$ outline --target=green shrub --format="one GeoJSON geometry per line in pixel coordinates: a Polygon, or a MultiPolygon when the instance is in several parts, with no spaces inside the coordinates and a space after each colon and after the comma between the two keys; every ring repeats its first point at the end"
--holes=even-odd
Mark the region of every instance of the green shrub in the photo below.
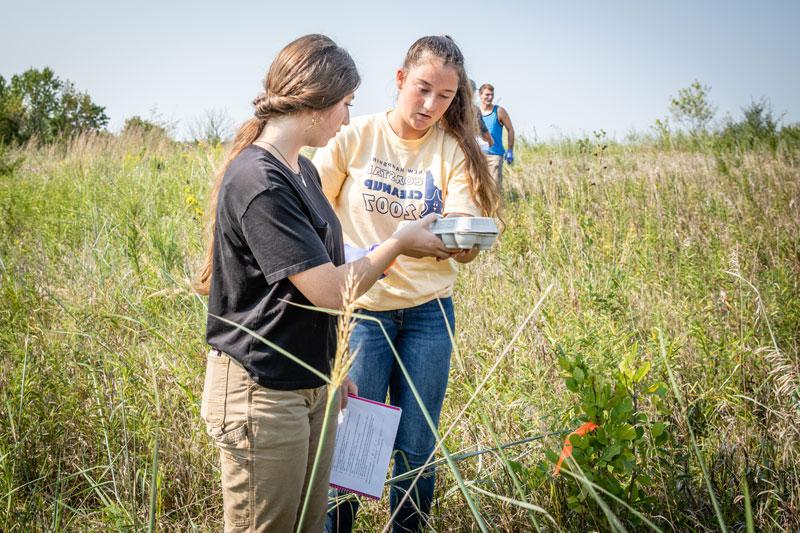
{"type": "MultiPolygon", "coordinates": [[[[648,381],[651,368],[650,361],[635,365],[632,359],[637,350],[630,351],[607,377],[603,377],[580,356],[570,357],[559,350],[558,363],[562,371],[566,387],[578,397],[579,404],[569,413],[584,423],[592,423],[598,427],[582,435],[572,433],[567,437],[573,448],[571,458],[564,461],[560,469],[573,472],[574,476],[563,476],[567,492],[567,505],[576,512],[598,513],[599,509],[590,496],[592,492],[581,477],[602,489],[600,497],[610,503],[604,490],[634,509],[647,510],[656,499],[648,494],[663,445],[669,441],[668,422],[662,421],[663,399],[667,392],[665,383],[648,381]]],[[[559,462],[559,453],[549,449],[547,456],[551,463],[559,462]]],[[[612,505],[617,514],[625,515],[625,505],[612,505]]]]}
{"type": "Polygon", "coordinates": [[[774,151],[777,147],[779,136],[778,123],[774,117],[769,102],[763,99],[758,101],[754,101],[748,106],[742,110],[743,116],[741,120],[736,122],[729,118],[723,128],[716,137],[715,143],[718,147],[729,150],[742,149],[767,149],[774,151]]]}

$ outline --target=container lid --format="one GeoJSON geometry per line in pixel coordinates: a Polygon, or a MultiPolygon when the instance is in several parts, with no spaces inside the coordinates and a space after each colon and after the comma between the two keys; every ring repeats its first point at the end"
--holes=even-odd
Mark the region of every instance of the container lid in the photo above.
{"type": "Polygon", "coordinates": [[[449,217],[445,218],[440,218],[433,222],[430,227],[430,231],[435,234],[451,233],[464,234],[491,234],[495,235],[499,232],[497,226],[493,218],[489,217],[449,217]]]}

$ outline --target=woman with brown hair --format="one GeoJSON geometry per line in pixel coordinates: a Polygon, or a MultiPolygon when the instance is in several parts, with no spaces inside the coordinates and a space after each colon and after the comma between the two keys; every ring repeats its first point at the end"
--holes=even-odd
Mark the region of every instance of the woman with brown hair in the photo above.
{"type": "MultiPolygon", "coordinates": [[[[323,526],[331,456],[336,424],[329,424],[316,479],[309,488],[309,478],[320,438],[328,392],[322,375],[328,375],[336,341],[336,318],[292,304],[338,309],[349,270],[357,282],[356,293],[364,293],[399,255],[449,257],[440,240],[425,229],[433,216],[399,230],[363,258],[345,266],[341,227],[322,191],[319,176],[310,161],[299,154],[303,146],[324,146],[349,119],[349,108],[360,79],[350,55],[324,35],[306,35],[287,45],[274,60],[264,81],[264,92],[254,100],[255,115],[242,126],[211,191],[208,256],[195,284],[199,293],[208,295],[207,341],[210,345],[201,410],[208,432],[220,450],[225,531],[294,531],[306,498],[308,502],[302,531],[320,531],[323,526]],[[303,362],[302,366],[281,354],[284,350],[303,362]],[[263,343],[251,331],[269,342],[263,343]]],[[[342,392],[357,390],[347,381],[342,392]]]]}
{"type": "MultiPolygon", "coordinates": [[[[346,244],[365,249],[391,236],[404,220],[418,220],[433,213],[445,216],[495,216],[499,201],[497,189],[475,137],[477,116],[462,53],[449,36],[427,36],[416,41],[408,51],[403,66],[396,71],[398,94],[396,106],[388,111],[357,118],[313,158],[322,178],[323,189],[342,223],[346,244]]],[[[359,312],[379,319],[384,330],[374,321],[358,321],[350,338],[351,352],[358,354],[349,373],[363,397],[382,402],[389,393],[390,402],[403,410],[395,443],[394,475],[423,466],[437,443],[435,435],[416,399],[414,389],[418,392],[431,419],[437,426],[448,380],[454,315],[451,296],[458,269],[454,262],[471,262],[479,252],[475,249],[452,253],[453,262],[401,257],[375,286],[358,300],[359,312]],[[413,383],[408,383],[382,331],[386,331],[413,383]]],[[[392,511],[397,513],[393,525],[395,531],[417,531],[424,528],[434,492],[434,475],[431,469],[412,486],[410,478],[393,486],[390,497],[392,511]],[[401,498],[410,491],[410,495],[397,510],[401,498]]],[[[336,503],[330,512],[326,530],[350,531],[358,504],[348,501],[336,503]]]]}

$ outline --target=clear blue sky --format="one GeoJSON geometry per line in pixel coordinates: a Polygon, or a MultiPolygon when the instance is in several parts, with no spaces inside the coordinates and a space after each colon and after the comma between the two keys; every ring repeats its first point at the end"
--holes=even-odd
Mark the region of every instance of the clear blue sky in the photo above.
{"type": "Polygon", "coordinates": [[[784,113],[784,123],[800,122],[800,1],[684,1],[502,2],[411,0],[399,2],[363,1],[160,2],[140,1],[27,2],[0,0],[0,73],[7,79],[29,67],[51,66],[60,77],[71,80],[107,110],[114,131],[131,115],[148,116],[154,107],[163,118],[177,122],[182,135],[187,122],[210,108],[225,109],[237,123],[250,115],[249,101],[256,95],[270,61],[283,45],[304,33],[326,33],[352,53],[364,81],[356,96],[355,115],[390,108],[394,98],[393,76],[409,45],[422,34],[451,34],[462,47],[470,74],[479,84],[488,80],[496,86],[496,101],[508,109],[517,131],[529,136],[580,135],[601,128],[619,139],[632,129],[646,131],[655,120],[668,114],[669,97],[696,79],[712,87],[710,97],[718,107],[717,118],[735,115],[754,98],[769,97],[777,115],[784,113]]]}

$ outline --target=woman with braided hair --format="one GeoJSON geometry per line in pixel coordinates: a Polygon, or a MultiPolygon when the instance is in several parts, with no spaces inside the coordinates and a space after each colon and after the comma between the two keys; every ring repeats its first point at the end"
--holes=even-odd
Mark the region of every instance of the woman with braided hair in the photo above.
{"type": "MultiPolygon", "coordinates": [[[[455,42],[448,36],[427,36],[416,41],[408,51],[403,65],[396,71],[397,105],[391,110],[357,118],[313,157],[322,178],[323,189],[341,222],[346,244],[365,249],[390,237],[404,221],[418,220],[433,213],[445,216],[494,216],[498,210],[498,191],[476,139],[477,114],[463,56],[455,42]]],[[[390,402],[403,410],[395,443],[394,476],[424,465],[432,453],[437,439],[414,395],[415,387],[431,420],[437,424],[446,390],[452,346],[450,336],[455,326],[451,296],[458,269],[456,264],[472,261],[479,251],[475,250],[453,251],[452,260],[438,261],[431,258],[401,257],[375,286],[358,300],[359,312],[377,318],[383,326],[368,320],[358,321],[351,337],[351,352],[357,354],[349,374],[362,396],[382,403],[389,394],[390,402]],[[384,335],[386,330],[412,382],[408,381],[384,335]]],[[[406,479],[393,486],[390,495],[394,531],[418,531],[424,528],[434,494],[434,474],[431,468],[417,480],[406,479]]],[[[349,498],[332,503],[326,527],[328,531],[351,531],[358,503],[349,498]]]]}
{"type": "MultiPolygon", "coordinates": [[[[369,288],[399,255],[449,257],[440,240],[426,229],[434,217],[421,220],[399,230],[363,258],[345,265],[341,226],[322,191],[319,175],[309,160],[298,154],[303,146],[323,147],[349,119],[349,108],[360,79],[350,55],[324,35],[306,35],[287,45],[274,60],[264,81],[264,92],[254,100],[255,115],[241,127],[211,190],[207,257],[194,286],[200,294],[208,295],[207,341],[210,345],[201,410],[209,434],[220,451],[225,531],[295,531],[304,500],[309,500],[302,530],[319,532],[323,527],[327,489],[336,424],[330,424],[315,480],[310,487],[309,479],[321,433],[328,389],[319,375],[329,374],[336,341],[336,318],[292,304],[339,309],[345,284],[351,270],[359,296],[369,288]],[[280,353],[287,350],[316,373],[280,353]],[[245,330],[252,331],[270,343],[263,343],[245,330]]],[[[340,393],[342,405],[355,387],[348,379],[340,393]]]]}

